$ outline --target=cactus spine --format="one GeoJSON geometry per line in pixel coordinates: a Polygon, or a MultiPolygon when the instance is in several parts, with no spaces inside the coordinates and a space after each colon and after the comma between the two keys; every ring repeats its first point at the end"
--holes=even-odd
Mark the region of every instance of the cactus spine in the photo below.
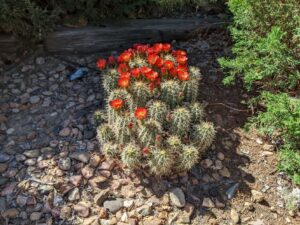
{"type": "Polygon", "coordinates": [[[198,84],[201,78],[200,70],[195,67],[188,67],[186,53],[180,50],[171,51],[171,45],[157,43],[152,46],[148,45],[137,45],[121,53],[117,61],[110,58],[108,66],[106,60],[100,59],[96,65],[104,71],[103,86],[107,96],[105,113],[99,111],[95,113],[95,121],[98,125],[97,136],[102,146],[103,153],[109,157],[118,157],[129,169],[148,168],[150,172],[156,175],[166,175],[176,171],[186,171],[193,167],[197,162],[200,155],[207,149],[214,139],[215,131],[212,124],[204,121],[204,107],[197,102],[198,92],[198,84]]]}

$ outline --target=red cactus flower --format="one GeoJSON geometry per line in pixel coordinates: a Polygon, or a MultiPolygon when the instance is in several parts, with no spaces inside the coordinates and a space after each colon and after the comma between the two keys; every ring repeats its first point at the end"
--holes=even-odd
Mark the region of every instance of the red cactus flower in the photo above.
{"type": "Polygon", "coordinates": [[[182,65],[185,65],[188,59],[186,56],[177,56],[177,62],[182,65]]]}
{"type": "Polygon", "coordinates": [[[167,69],[172,70],[170,69],[174,68],[174,62],[170,60],[166,60],[164,63],[164,65],[167,69]]]}
{"type": "Polygon", "coordinates": [[[106,65],[106,60],[102,58],[99,58],[97,62],[97,67],[100,69],[105,69],[106,65]]]}
{"type": "Polygon", "coordinates": [[[126,126],[130,129],[132,128],[134,124],[131,122],[126,126]]]}
{"type": "Polygon", "coordinates": [[[163,47],[162,48],[165,53],[169,52],[171,48],[171,44],[167,43],[163,44],[163,47]]]}
{"type": "Polygon", "coordinates": [[[138,107],[135,111],[135,117],[140,120],[144,120],[147,116],[148,112],[146,108],[142,107],[138,107]]]}
{"type": "Polygon", "coordinates": [[[159,57],[155,54],[150,54],[149,56],[148,54],[147,60],[150,65],[154,65],[158,59],[159,57]]]}
{"type": "Polygon", "coordinates": [[[121,79],[125,78],[126,79],[130,79],[130,73],[128,72],[123,72],[125,73],[121,73],[119,78],[121,79]]]}
{"type": "Polygon", "coordinates": [[[142,151],[144,155],[148,155],[150,151],[149,152],[149,148],[145,147],[145,149],[144,147],[142,151]]]}
{"type": "Polygon", "coordinates": [[[184,81],[188,80],[189,78],[189,73],[186,71],[178,71],[177,74],[178,72],[178,76],[179,80],[184,81]]]}
{"type": "Polygon", "coordinates": [[[177,68],[172,68],[170,71],[170,73],[172,77],[176,77],[177,75],[177,68]]]}
{"type": "Polygon", "coordinates": [[[176,50],[178,51],[173,51],[173,53],[171,53],[175,56],[186,56],[186,52],[182,50],[176,50]]]}
{"type": "Polygon", "coordinates": [[[108,60],[109,64],[113,64],[117,62],[116,61],[114,57],[113,56],[109,56],[108,60]]]}
{"type": "Polygon", "coordinates": [[[134,49],[136,49],[138,53],[145,53],[149,47],[149,45],[135,44],[134,47],[134,49]]]}
{"type": "Polygon", "coordinates": [[[126,64],[123,63],[119,64],[119,65],[117,69],[118,73],[121,74],[127,72],[131,71],[130,70],[130,67],[126,64]]]}
{"type": "Polygon", "coordinates": [[[161,70],[161,74],[164,76],[168,74],[168,69],[165,67],[163,67],[159,70],[161,70]]]}
{"type": "Polygon", "coordinates": [[[129,62],[133,55],[131,51],[128,50],[124,52],[119,56],[121,61],[123,62],[127,62],[125,63],[129,62]]]}
{"type": "Polygon", "coordinates": [[[122,88],[127,88],[129,86],[130,80],[131,79],[125,78],[120,78],[118,81],[118,85],[122,88]]]}
{"type": "Polygon", "coordinates": [[[139,68],[135,68],[131,70],[131,73],[134,78],[138,78],[140,76],[141,72],[139,68]]]}
{"type": "Polygon", "coordinates": [[[188,71],[188,67],[185,65],[178,65],[177,67],[177,71],[188,71]]]}
{"type": "Polygon", "coordinates": [[[146,52],[148,55],[156,53],[157,52],[155,52],[153,47],[150,47],[146,49],[146,52]]]}
{"type": "Polygon", "coordinates": [[[146,74],[152,71],[152,69],[148,67],[141,67],[141,71],[144,76],[146,76],[146,74]]]}
{"type": "Polygon", "coordinates": [[[146,77],[151,81],[155,81],[158,77],[159,76],[157,72],[152,70],[152,71],[146,74],[146,77]]]}
{"type": "Polygon", "coordinates": [[[163,50],[163,44],[161,43],[157,43],[153,45],[153,48],[154,52],[159,53],[163,50]]]}
{"type": "Polygon", "coordinates": [[[124,103],[125,102],[121,99],[115,99],[109,102],[109,103],[112,108],[116,110],[120,109],[120,107],[121,109],[124,103]]]}
{"type": "Polygon", "coordinates": [[[155,66],[159,68],[161,68],[164,64],[164,60],[163,59],[159,57],[156,61],[155,66]]]}

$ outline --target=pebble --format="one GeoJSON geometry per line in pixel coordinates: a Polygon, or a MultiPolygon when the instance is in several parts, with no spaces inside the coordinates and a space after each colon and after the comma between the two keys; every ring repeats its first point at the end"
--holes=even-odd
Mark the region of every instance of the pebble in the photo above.
{"type": "Polygon", "coordinates": [[[228,168],[224,166],[220,171],[219,169],[219,173],[221,176],[229,178],[231,174],[230,175],[230,171],[227,169],[228,168]]]}
{"type": "Polygon", "coordinates": [[[90,212],[90,208],[88,204],[85,202],[80,202],[74,206],[74,210],[80,217],[84,217],[84,218],[88,217],[90,212]]]}
{"type": "Polygon", "coordinates": [[[32,150],[26,151],[23,153],[26,157],[31,158],[37,158],[40,154],[40,152],[37,148],[36,150],[32,150]]]}
{"type": "Polygon", "coordinates": [[[69,158],[62,158],[58,160],[58,166],[61,170],[65,170],[66,171],[70,170],[71,166],[71,159],[69,158]]]}
{"type": "Polygon", "coordinates": [[[80,186],[82,180],[82,176],[80,175],[73,175],[75,176],[71,176],[69,179],[69,180],[73,185],[78,187],[79,186],[80,186]]]}
{"type": "Polygon", "coordinates": [[[8,165],[4,163],[0,163],[0,174],[5,172],[7,170],[8,166],[8,165]]]}
{"type": "Polygon", "coordinates": [[[134,200],[125,200],[124,203],[124,207],[127,208],[131,208],[134,204],[134,200]]]}
{"type": "Polygon", "coordinates": [[[25,165],[30,166],[36,165],[36,158],[31,158],[33,159],[27,159],[24,163],[25,165]]]}
{"type": "Polygon", "coordinates": [[[19,213],[19,212],[16,208],[12,208],[10,209],[9,209],[3,212],[2,215],[4,218],[12,218],[12,219],[17,217],[19,213]]]}
{"type": "Polygon", "coordinates": [[[10,128],[6,130],[6,134],[10,135],[10,134],[14,133],[15,129],[14,128],[10,128]]]}
{"type": "Polygon", "coordinates": [[[215,207],[215,204],[214,203],[210,198],[206,197],[203,199],[202,206],[207,208],[211,208],[215,207]]]}
{"type": "Polygon", "coordinates": [[[184,207],[186,203],[185,196],[183,192],[180,188],[175,188],[171,190],[169,196],[170,194],[170,199],[173,205],[174,205],[180,208],[184,207]]]}
{"type": "Polygon", "coordinates": [[[99,166],[101,160],[100,156],[95,154],[96,155],[92,155],[90,159],[89,164],[91,167],[95,168],[99,166]]]}
{"type": "Polygon", "coordinates": [[[75,159],[84,163],[88,163],[88,162],[90,158],[90,154],[87,152],[74,152],[70,155],[70,159],[71,158],[75,159]]]}
{"type": "Polygon", "coordinates": [[[232,199],[234,196],[239,186],[239,183],[237,183],[233,185],[226,190],[226,192],[225,192],[228,199],[232,199]]]}
{"type": "Polygon", "coordinates": [[[143,225],[161,225],[163,224],[163,220],[162,220],[158,218],[151,217],[149,218],[148,218],[143,221],[143,225]]]}
{"type": "Polygon", "coordinates": [[[217,157],[219,160],[223,161],[225,158],[224,154],[222,152],[218,152],[217,157]]]}
{"type": "Polygon", "coordinates": [[[95,203],[99,206],[102,206],[103,203],[107,198],[109,194],[109,190],[107,189],[103,189],[105,190],[101,190],[99,193],[95,195],[94,199],[95,203]]]}
{"type": "Polygon", "coordinates": [[[26,160],[26,157],[25,156],[21,154],[17,154],[16,157],[15,155],[16,161],[21,162],[26,160]]]}
{"type": "Polygon", "coordinates": [[[36,221],[40,220],[40,219],[42,215],[42,213],[40,212],[33,212],[32,214],[31,212],[30,219],[32,221],[36,221]]]}
{"type": "Polygon", "coordinates": [[[75,188],[69,192],[68,200],[71,201],[75,201],[80,199],[80,195],[79,188],[75,187],[77,188],[75,188]]]}
{"type": "Polygon", "coordinates": [[[213,161],[209,159],[206,159],[201,161],[201,165],[202,167],[208,169],[206,168],[210,168],[213,164],[213,161]]]}
{"type": "Polygon", "coordinates": [[[93,168],[88,165],[84,167],[81,171],[82,174],[84,178],[89,179],[92,177],[93,177],[94,173],[94,168],[93,168]]]}
{"type": "Polygon", "coordinates": [[[66,205],[62,207],[60,211],[60,215],[61,219],[65,219],[70,218],[72,211],[72,210],[68,205],[67,207],[66,205]]]}
{"type": "Polygon", "coordinates": [[[240,217],[239,219],[239,215],[235,209],[231,209],[230,214],[231,219],[234,224],[235,224],[239,223],[240,217]]]}
{"type": "Polygon", "coordinates": [[[59,132],[59,136],[64,137],[66,137],[70,135],[71,133],[71,129],[67,127],[65,128],[64,128],[59,132]]]}
{"type": "Polygon", "coordinates": [[[20,206],[22,207],[26,205],[28,200],[28,197],[27,196],[19,195],[18,195],[16,199],[16,203],[20,206]]]}
{"type": "Polygon", "coordinates": [[[2,163],[7,162],[10,158],[10,156],[8,154],[0,152],[0,163],[2,163]]]}
{"type": "Polygon", "coordinates": [[[253,197],[253,201],[259,203],[261,203],[264,199],[264,197],[262,193],[258,191],[255,190],[251,190],[251,193],[253,197]]]}
{"type": "Polygon", "coordinates": [[[3,212],[6,208],[6,203],[5,198],[2,198],[1,196],[0,201],[0,215],[2,211],[3,212]]]}
{"type": "Polygon", "coordinates": [[[36,104],[40,101],[40,97],[38,96],[31,96],[29,100],[31,104],[36,104]]]}
{"type": "Polygon", "coordinates": [[[45,59],[42,57],[37,57],[36,60],[36,64],[41,65],[43,65],[45,63],[45,59]]]}
{"type": "Polygon", "coordinates": [[[123,199],[118,198],[114,200],[108,200],[103,203],[103,207],[107,209],[112,213],[116,213],[117,211],[123,207],[123,199]]]}

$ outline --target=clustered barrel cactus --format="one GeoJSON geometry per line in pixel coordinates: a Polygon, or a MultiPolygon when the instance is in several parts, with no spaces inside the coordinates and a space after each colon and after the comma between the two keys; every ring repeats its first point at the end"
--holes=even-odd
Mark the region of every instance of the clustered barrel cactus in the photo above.
{"type": "Polygon", "coordinates": [[[196,163],[199,157],[211,144],[215,136],[215,129],[211,123],[203,121],[204,113],[203,106],[197,101],[198,91],[198,83],[201,77],[199,69],[188,65],[186,52],[182,50],[173,50],[170,44],[157,43],[152,46],[137,44],[132,48],[125,51],[116,59],[109,56],[108,60],[99,59],[96,64],[103,72],[103,86],[107,94],[107,108],[102,112],[97,112],[96,118],[101,121],[97,131],[98,138],[106,155],[112,157],[120,157],[123,163],[131,169],[141,168],[149,169],[151,173],[158,175],[165,175],[171,172],[180,172],[188,170],[196,163]]]}

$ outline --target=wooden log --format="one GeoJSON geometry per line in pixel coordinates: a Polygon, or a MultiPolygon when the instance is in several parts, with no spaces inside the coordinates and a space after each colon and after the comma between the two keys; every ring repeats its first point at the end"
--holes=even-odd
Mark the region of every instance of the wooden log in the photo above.
{"type": "Polygon", "coordinates": [[[215,17],[209,18],[172,19],[154,19],[132,20],[127,20],[120,23],[107,23],[100,27],[92,27],[90,26],[82,28],[61,28],[49,35],[45,42],[46,50],[51,53],[83,53],[104,52],[110,50],[124,49],[131,46],[135,43],[143,43],[166,42],[174,40],[184,40],[190,32],[200,27],[211,26],[217,26],[224,25],[224,21],[215,17]]]}

